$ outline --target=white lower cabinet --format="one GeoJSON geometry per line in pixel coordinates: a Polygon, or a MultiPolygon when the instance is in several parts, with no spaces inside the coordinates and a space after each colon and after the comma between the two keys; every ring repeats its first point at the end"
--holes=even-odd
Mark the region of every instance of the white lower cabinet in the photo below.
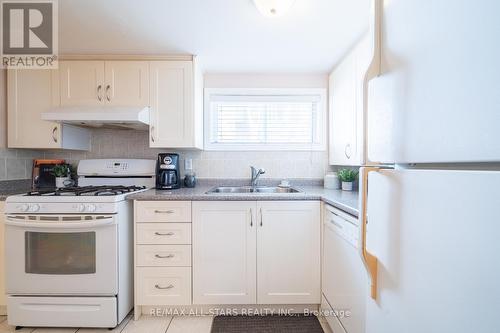
{"type": "Polygon", "coordinates": [[[257,237],[257,279],[258,291],[257,298],[258,304],[320,304],[320,267],[321,261],[320,254],[321,250],[320,239],[320,201],[274,201],[266,202],[257,202],[259,219],[257,237]]]}
{"type": "Polygon", "coordinates": [[[320,203],[316,201],[237,201],[225,202],[193,202],[193,304],[320,304],[320,203]]]}
{"type": "Polygon", "coordinates": [[[246,201],[232,202],[205,202],[192,202],[193,215],[193,304],[256,304],[256,299],[256,207],[255,202],[246,201]]]}
{"type": "Polygon", "coordinates": [[[191,267],[191,245],[137,245],[137,266],[168,266],[191,267]]]}
{"type": "Polygon", "coordinates": [[[191,223],[139,223],[136,228],[136,244],[191,244],[191,223]]]}
{"type": "Polygon", "coordinates": [[[191,201],[134,201],[135,243],[134,259],[135,265],[135,291],[134,316],[137,320],[143,312],[143,306],[180,306],[192,304],[192,270],[191,265],[192,261],[191,234],[191,201]]]}
{"type": "Polygon", "coordinates": [[[137,267],[137,281],[136,285],[137,291],[137,303],[143,305],[191,305],[191,267],[137,267]]]}

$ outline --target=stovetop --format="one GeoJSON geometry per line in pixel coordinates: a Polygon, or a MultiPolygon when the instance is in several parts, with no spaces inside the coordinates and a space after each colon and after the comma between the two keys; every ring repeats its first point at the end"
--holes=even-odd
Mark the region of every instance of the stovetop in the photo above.
{"type": "Polygon", "coordinates": [[[145,186],[124,186],[116,185],[110,186],[106,185],[92,186],[72,187],[57,189],[48,189],[33,191],[24,194],[9,196],[6,200],[6,206],[5,211],[9,214],[96,214],[102,214],[106,213],[113,214],[118,212],[127,195],[147,190],[145,186]]]}
{"type": "Polygon", "coordinates": [[[126,194],[142,190],[146,188],[145,186],[125,186],[115,185],[111,186],[104,185],[100,186],[94,186],[72,187],[68,187],[56,189],[45,189],[30,191],[25,194],[27,196],[93,196],[112,196],[126,194]]]}

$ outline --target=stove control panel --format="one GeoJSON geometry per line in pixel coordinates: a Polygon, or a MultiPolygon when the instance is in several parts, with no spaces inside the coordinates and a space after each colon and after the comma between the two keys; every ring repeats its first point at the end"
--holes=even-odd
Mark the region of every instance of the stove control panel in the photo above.
{"type": "Polygon", "coordinates": [[[120,172],[128,170],[129,166],[128,162],[118,161],[111,161],[113,162],[109,162],[105,165],[108,170],[112,170],[115,172],[120,172]]]}
{"type": "Polygon", "coordinates": [[[89,212],[91,213],[96,212],[97,208],[97,205],[95,204],[78,204],[76,207],[79,213],[80,212],[89,212]]]}
{"type": "Polygon", "coordinates": [[[77,203],[21,203],[7,202],[5,211],[9,214],[86,214],[103,214],[101,213],[112,214],[118,211],[117,203],[91,203],[87,202],[77,203]]]}

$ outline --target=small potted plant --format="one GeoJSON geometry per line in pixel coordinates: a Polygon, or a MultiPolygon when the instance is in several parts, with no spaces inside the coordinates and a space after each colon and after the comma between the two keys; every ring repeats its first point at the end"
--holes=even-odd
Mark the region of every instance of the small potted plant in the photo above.
{"type": "Polygon", "coordinates": [[[358,171],[350,169],[342,169],[338,171],[338,175],[339,179],[342,183],[342,190],[347,191],[352,191],[354,182],[357,180],[358,175],[358,171]]]}
{"type": "Polygon", "coordinates": [[[59,164],[54,166],[52,172],[55,177],[55,185],[57,188],[61,188],[66,186],[70,184],[71,178],[71,169],[69,164],[59,164]]]}

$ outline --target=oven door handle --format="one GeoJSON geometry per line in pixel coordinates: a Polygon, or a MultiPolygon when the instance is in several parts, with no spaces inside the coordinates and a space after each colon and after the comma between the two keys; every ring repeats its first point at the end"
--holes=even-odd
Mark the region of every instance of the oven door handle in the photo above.
{"type": "Polygon", "coordinates": [[[11,218],[7,216],[5,221],[5,225],[7,225],[24,228],[34,228],[57,229],[81,229],[101,227],[116,224],[115,218],[109,218],[97,220],[90,222],[52,222],[48,223],[38,222],[22,222],[18,220],[11,218]]]}

